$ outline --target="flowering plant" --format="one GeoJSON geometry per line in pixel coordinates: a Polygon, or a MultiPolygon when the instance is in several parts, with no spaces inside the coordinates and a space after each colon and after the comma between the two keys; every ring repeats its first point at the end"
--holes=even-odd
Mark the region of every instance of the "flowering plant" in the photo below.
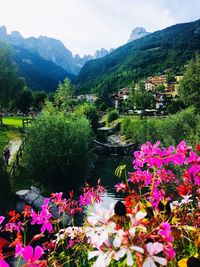
{"type": "Polygon", "coordinates": [[[78,200],[73,200],[73,192],[70,192],[70,198],[66,200],[61,192],[52,194],[50,198],[46,199],[41,211],[37,213],[26,206],[23,213],[19,214],[14,211],[9,213],[9,222],[4,225],[4,217],[0,216],[1,233],[10,233],[11,242],[4,238],[0,238],[0,266],[9,266],[7,258],[13,255],[18,259],[18,266],[72,266],[92,266],[96,267],[113,266],[125,266],[146,267],[167,266],[192,267],[199,266],[200,260],[199,254],[200,244],[200,158],[198,149],[194,151],[183,141],[176,147],[162,148],[158,141],[154,146],[149,142],[141,146],[141,151],[134,151],[133,171],[127,175],[125,166],[121,166],[116,170],[116,174],[121,179],[124,171],[125,178],[115,186],[116,190],[124,192],[124,201],[118,201],[112,209],[105,210],[100,204],[103,188],[98,180],[97,188],[90,187],[87,183],[83,189],[83,193],[78,200]],[[83,225],[79,227],[75,226],[73,218],[77,212],[81,212],[85,206],[89,206],[83,225]],[[34,225],[39,225],[40,233],[36,235],[29,241],[26,237],[26,232],[29,224],[34,225]],[[72,216],[72,225],[67,227],[63,224],[62,215],[66,212],[72,216]],[[52,205],[58,207],[59,218],[55,218],[51,212],[52,205]]]}

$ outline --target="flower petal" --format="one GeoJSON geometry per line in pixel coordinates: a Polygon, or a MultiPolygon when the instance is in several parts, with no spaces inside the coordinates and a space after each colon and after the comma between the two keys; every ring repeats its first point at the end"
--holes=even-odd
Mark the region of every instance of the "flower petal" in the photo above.
{"type": "Polygon", "coordinates": [[[29,245],[23,249],[22,253],[22,257],[27,261],[32,259],[33,255],[33,248],[29,245]]]}
{"type": "Polygon", "coordinates": [[[129,266],[133,266],[134,261],[133,260],[132,254],[131,253],[129,249],[127,252],[127,265],[129,266]]]}
{"type": "Polygon", "coordinates": [[[144,262],[142,266],[143,267],[157,267],[154,262],[152,258],[150,257],[148,257],[144,262]]]}
{"type": "Polygon", "coordinates": [[[167,264],[167,260],[165,258],[154,256],[151,257],[155,260],[153,261],[155,261],[164,266],[167,264]]]}
{"type": "Polygon", "coordinates": [[[39,246],[36,246],[34,254],[34,257],[33,257],[35,261],[39,259],[41,258],[39,257],[41,257],[43,253],[43,249],[39,246]]]}

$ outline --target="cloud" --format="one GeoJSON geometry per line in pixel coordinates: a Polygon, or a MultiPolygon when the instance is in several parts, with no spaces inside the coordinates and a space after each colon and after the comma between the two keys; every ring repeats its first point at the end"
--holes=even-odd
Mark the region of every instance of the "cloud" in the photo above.
{"type": "Polygon", "coordinates": [[[6,25],[9,30],[18,30],[25,36],[35,36],[44,35],[60,39],[73,53],[92,54],[96,50],[102,47],[108,48],[117,47],[125,43],[129,37],[131,30],[138,26],[143,26],[149,31],[154,31],[159,30],[176,23],[191,20],[197,17],[200,6],[197,0],[175,0],[84,0],[20,0],[16,1],[10,0],[6,0],[1,2],[0,17],[0,25],[6,25]]]}

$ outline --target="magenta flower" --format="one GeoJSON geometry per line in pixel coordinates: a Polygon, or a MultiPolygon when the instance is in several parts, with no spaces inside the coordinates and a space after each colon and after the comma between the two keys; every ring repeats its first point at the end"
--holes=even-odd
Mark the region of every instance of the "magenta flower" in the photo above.
{"type": "Polygon", "coordinates": [[[118,184],[117,184],[114,186],[116,190],[116,192],[119,192],[121,189],[123,193],[127,190],[127,184],[126,184],[122,182],[118,184]]]}
{"type": "Polygon", "coordinates": [[[176,254],[176,253],[173,248],[171,244],[169,243],[166,244],[168,245],[165,245],[163,250],[168,259],[172,260],[173,259],[175,258],[176,254]]]}
{"type": "Polygon", "coordinates": [[[21,243],[17,243],[19,244],[16,244],[15,251],[15,257],[17,257],[21,255],[24,248],[23,248],[21,243]]]}
{"type": "Polygon", "coordinates": [[[161,222],[160,229],[158,232],[164,239],[166,242],[172,242],[174,239],[172,235],[171,234],[171,227],[169,223],[167,222],[163,222],[162,224],[161,222]]]}
{"type": "Polygon", "coordinates": [[[8,232],[13,233],[14,231],[18,232],[22,230],[23,230],[22,223],[20,222],[16,223],[7,223],[5,226],[5,230],[8,232]]]}
{"type": "Polygon", "coordinates": [[[39,265],[39,260],[41,257],[43,253],[43,249],[39,246],[36,246],[35,250],[31,247],[33,246],[28,245],[28,246],[22,249],[21,254],[23,258],[26,262],[26,265],[24,266],[31,267],[38,267],[39,265]]]}
{"type": "Polygon", "coordinates": [[[50,232],[53,230],[53,227],[51,223],[50,224],[50,220],[52,216],[52,214],[47,210],[43,210],[39,213],[41,214],[38,214],[33,211],[32,211],[31,215],[33,219],[31,223],[32,225],[37,224],[42,225],[41,229],[41,233],[44,233],[46,230],[50,232]]]}
{"type": "Polygon", "coordinates": [[[10,265],[2,258],[0,258],[0,266],[3,267],[10,267],[10,265]]]}
{"type": "Polygon", "coordinates": [[[4,220],[6,218],[4,216],[0,216],[0,223],[1,225],[4,220]]]}

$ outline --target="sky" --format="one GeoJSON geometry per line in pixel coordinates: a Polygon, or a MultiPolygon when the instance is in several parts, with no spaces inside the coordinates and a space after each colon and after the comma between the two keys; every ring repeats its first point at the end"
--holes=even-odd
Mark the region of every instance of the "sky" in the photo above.
{"type": "Polygon", "coordinates": [[[19,31],[24,37],[28,37],[32,36],[37,37],[41,35],[55,38],[61,40],[68,49],[74,54],[79,53],[82,57],[85,53],[93,55],[96,50],[103,47],[107,49],[118,47],[126,43],[132,30],[136,27],[143,27],[149,32],[153,32],[178,23],[194,21],[200,18],[200,0],[0,0],[0,26],[5,25],[9,33],[14,30],[19,31]]]}

